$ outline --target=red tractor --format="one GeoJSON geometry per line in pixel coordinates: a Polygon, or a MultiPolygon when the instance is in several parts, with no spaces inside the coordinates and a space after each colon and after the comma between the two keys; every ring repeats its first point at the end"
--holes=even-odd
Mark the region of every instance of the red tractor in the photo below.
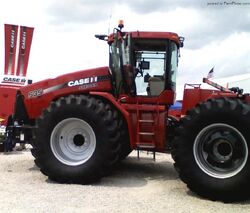
{"type": "Polygon", "coordinates": [[[55,181],[65,183],[80,183],[87,184],[98,180],[109,173],[133,150],[142,150],[165,153],[171,152],[177,170],[181,178],[191,190],[202,196],[212,199],[227,201],[243,199],[249,197],[250,167],[249,153],[250,141],[250,97],[237,88],[230,90],[221,87],[220,90],[204,90],[197,86],[185,90],[184,95],[181,119],[173,117],[169,112],[169,107],[174,104],[179,51],[183,44],[183,38],[174,33],[166,32],[144,32],[140,31],[128,32],[122,32],[123,23],[108,36],[102,34],[95,37],[108,42],[110,58],[109,66],[66,74],[53,79],[44,80],[21,88],[17,91],[14,115],[10,117],[8,127],[8,137],[15,141],[22,133],[27,141],[33,145],[32,153],[35,158],[35,163],[46,176],[55,181]]]}

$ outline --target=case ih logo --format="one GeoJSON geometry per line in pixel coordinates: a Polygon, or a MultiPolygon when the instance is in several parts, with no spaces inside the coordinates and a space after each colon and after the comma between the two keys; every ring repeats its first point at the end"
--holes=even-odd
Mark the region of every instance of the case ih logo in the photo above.
{"type": "Polygon", "coordinates": [[[68,84],[69,87],[78,86],[91,83],[97,82],[97,77],[90,77],[86,78],[81,78],[83,79],[69,81],[68,84]]]}
{"type": "Polygon", "coordinates": [[[26,82],[26,78],[14,77],[3,77],[1,83],[5,83],[18,84],[24,85],[26,82]]]}
{"type": "Polygon", "coordinates": [[[15,30],[11,30],[10,44],[11,49],[13,49],[15,44],[15,30]]]}
{"type": "Polygon", "coordinates": [[[24,50],[26,46],[26,32],[24,31],[22,35],[24,35],[22,37],[21,44],[21,48],[24,50]]]}

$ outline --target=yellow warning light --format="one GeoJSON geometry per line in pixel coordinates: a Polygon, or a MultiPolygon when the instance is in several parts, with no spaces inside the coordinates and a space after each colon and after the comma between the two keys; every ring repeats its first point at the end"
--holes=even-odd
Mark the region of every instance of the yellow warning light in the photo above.
{"type": "Polygon", "coordinates": [[[119,20],[118,25],[118,26],[120,29],[121,30],[124,26],[124,21],[123,20],[119,20]]]}

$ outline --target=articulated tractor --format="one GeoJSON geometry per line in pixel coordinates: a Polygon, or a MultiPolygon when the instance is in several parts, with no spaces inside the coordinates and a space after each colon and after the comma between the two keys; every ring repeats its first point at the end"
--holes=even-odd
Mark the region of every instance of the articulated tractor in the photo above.
{"type": "Polygon", "coordinates": [[[182,181],[193,191],[199,195],[213,200],[232,201],[249,198],[250,174],[250,161],[249,157],[250,137],[250,97],[241,90],[236,88],[231,89],[223,88],[207,79],[203,80],[216,87],[215,89],[203,89],[196,85],[185,89],[180,116],[176,117],[171,114],[170,107],[175,103],[176,78],[180,49],[183,45],[184,38],[170,32],[154,32],[140,31],[124,32],[122,23],[109,35],[95,35],[100,39],[107,42],[109,47],[109,66],[86,70],[65,74],[55,78],[41,81],[22,87],[17,91],[14,114],[9,117],[7,129],[8,138],[15,142],[22,134],[22,138],[33,146],[32,153],[35,159],[35,163],[49,179],[62,183],[76,183],[87,184],[92,183],[111,173],[114,168],[134,150],[141,150],[164,153],[171,153],[175,167],[182,181]]]}

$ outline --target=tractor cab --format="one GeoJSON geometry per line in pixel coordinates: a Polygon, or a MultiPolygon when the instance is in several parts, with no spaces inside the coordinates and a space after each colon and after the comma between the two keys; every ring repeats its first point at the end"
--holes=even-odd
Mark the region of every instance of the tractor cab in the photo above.
{"type": "Polygon", "coordinates": [[[109,68],[112,81],[113,94],[122,107],[128,114],[127,121],[130,134],[130,145],[132,149],[143,150],[160,151],[167,150],[165,133],[167,122],[169,106],[173,104],[175,99],[176,81],[177,68],[178,64],[179,48],[183,46],[184,38],[180,38],[177,34],[168,32],[152,32],[142,31],[122,32],[123,25],[121,22],[115,30],[108,36],[103,35],[95,36],[100,39],[108,41],[109,47],[109,68]]]}
{"type": "MultiPolygon", "coordinates": [[[[175,93],[177,68],[178,64],[179,47],[183,46],[183,39],[174,33],[162,32],[144,32],[140,31],[128,32],[122,32],[121,29],[115,29],[114,33],[108,37],[110,60],[109,66],[112,78],[113,86],[113,91],[116,96],[126,94],[132,97],[138,96],[153,97],[157,97],[161,95],[163,91],[175,93]]],[[[174,95],[170,96],[174,98],[174,95]]]]}

